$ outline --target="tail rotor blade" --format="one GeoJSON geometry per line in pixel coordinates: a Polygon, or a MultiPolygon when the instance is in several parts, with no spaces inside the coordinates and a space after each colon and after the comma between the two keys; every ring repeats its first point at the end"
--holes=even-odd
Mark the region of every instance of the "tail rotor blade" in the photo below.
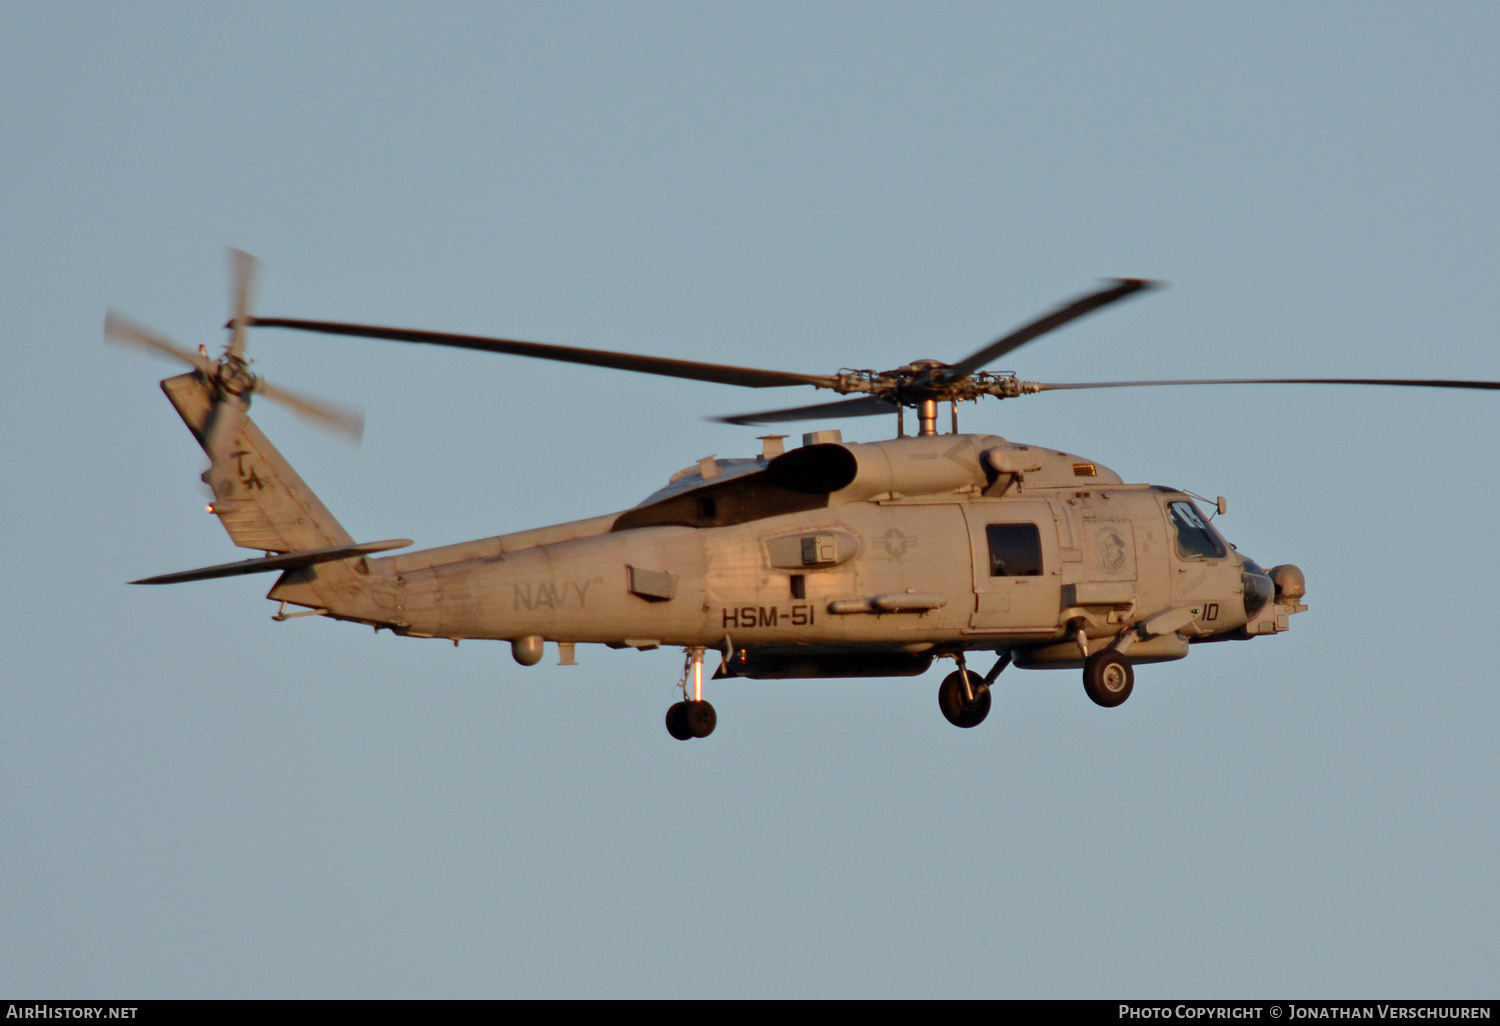
{"type": "Polygon", "coordinates": [[[215,371],[215,363],[203,354],[186,349],[163,336],[131,321],[111,310],[107,315],[105,325],[105,336],[111,342],[173,357],[211,376],[215,371]]]}
{"type": "Polygon", "coordinates": [[[227,355],[236,358],[242,358],[245,346],[245,340],[259,272],[259,261],[249,254],[237,249],[229,248],[231,287],[233,299],[232,332],[227,355]]]}
{"type": "Polygon", "coordinates": [[[361,440],[364,424],[364,417],[361,411],[312,397],[270,384],[260,379],[255,390],[267,398],[285,406],[312,423],[340,434],[357,444],[361,440]]]}

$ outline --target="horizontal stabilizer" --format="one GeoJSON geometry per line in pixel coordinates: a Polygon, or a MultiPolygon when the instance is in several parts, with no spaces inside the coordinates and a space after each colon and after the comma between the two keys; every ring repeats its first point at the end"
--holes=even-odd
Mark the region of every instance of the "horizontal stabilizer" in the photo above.
{"type": "Polygon", "coordinates": [[[284,571],[412,545],[411,539],[394,539],[384,541],[291,552],[278,555],[250,559],[193,570],[158,576],[131,582],[133,584],[166,584],[226,577],[273,571],[284,571]]]}

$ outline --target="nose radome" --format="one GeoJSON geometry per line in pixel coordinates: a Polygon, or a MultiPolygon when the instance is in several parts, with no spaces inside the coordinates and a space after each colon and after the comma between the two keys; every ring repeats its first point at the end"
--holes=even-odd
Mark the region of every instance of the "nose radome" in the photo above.
{"type": "Polygon", "coordinates": [[[1306,594],[1305,574],[1295,564],[1282,564],[1272,568],[1270,574],[1275,591],[1276,602],[1291,601],[1300,601],[1306,594]]]}

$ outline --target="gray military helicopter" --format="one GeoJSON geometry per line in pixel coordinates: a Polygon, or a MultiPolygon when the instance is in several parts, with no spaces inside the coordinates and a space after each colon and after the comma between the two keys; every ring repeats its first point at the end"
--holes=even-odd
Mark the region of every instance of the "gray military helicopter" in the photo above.
{"type": "Polygon", "coordinates": [[[234,306],[229,343],[217,361],[110,313],[107,338],[177,358],[193,369],[160,385],[210,459],[211,506],[235,544],[265,556],[132,582],[163,584],[278,571],[267,597],[280,603],[276,621],[315,615],[364,624],[410,638],[507,640],[517,663],[534,666],[554,641],[563,665],[574,665],[576,645],[685,650],[682,698],[668,709],[665,726],[679,741],[711,734],[717,713],[704,696],[704,655],[719,651],[715,680],[917,676],[941,658],[957,664],[937,689],[940,710],[956,727],[977,727],[991,709],[991,688],[1005,667],[1081,669],[1086,695],[1101,707],[1119,706],[1132,694],[1135,665],[1184,658],[1195,643],[1250,639],[1286,631],[1291,615],[1306,610],[1304,574],[1290,562],[1265,569],[1226,541],[1187,491],[1130,483],[1096,461],[1043,447],[957,431],[957,403],[1067,389],[1219,384],[1351,384],[1496,390],[1498,382],[1430,379],[1277,378],[1041,383],[980,369],[1031,340],[1154,284],[1116,278],[950,364],[924,359],[887,371],[853,370],[811,375],[492,338],[345,323],[251,316],[256,261],[232,250],[234,306]],[[856,398],[722,418],[733,425],[896,413],[897,437],[874,443],[844,442],[836,429],[811,432],[792,450],[770,434],[755,458],[701,458],[630,510],[394,556],[376,554],[413,544],[408,538],[357,544],[247,415],[253,394],[283,403],[315,423],[358,436],[358,414],[270,385],[249,371],[245,338],[251,325],[457,347],[750,387],[809,385],[856,398]],[[983,676],[966,666],[974,653],[993,653],[997,659],[983,676]],[[941,403],[952,408],[951,434],[937,432],[941,403]],[[917,434],[904,431],[906,407],[916,409],[917,434]]]}

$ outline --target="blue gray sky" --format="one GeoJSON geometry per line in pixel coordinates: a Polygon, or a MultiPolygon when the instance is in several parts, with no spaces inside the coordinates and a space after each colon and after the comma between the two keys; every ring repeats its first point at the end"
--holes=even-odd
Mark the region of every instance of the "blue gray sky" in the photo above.
{"type": "MultiPolygon", "coordinates": [[[[1500,944],[1494,616],[1497,400],[1485,394],[1313,388],[1064,393],[964,409],[964,427],[1085,454],[1134,479],[1230,498],[1221,529],[1249,555],[1307,571],[1310,609],[1286,636],[1198,649],[1184,662],[1143,668],[1126,707],[1094,708],[1072,672],[1006,672],[982,728],[956,731],[937,712],[938,669],[917,681],[731,682],[710,688],[721,722],[710,741],[679,745],[662,730],[681,655],[580,649],[578,668],[515,666],[503,644],[418,642],[315,619],[274,624],[258,577],[144,590],[125,580],[238,558],[196,488],[202,457],[155,386],[170,366],[102,344],[104,310],[113,306],[187,344],[221,345],[228,244],[264,259],[261,313],[390,323],[813,372],[958,356],[1109,275],[1171,283],[1013,353],[1003,367],[1037,380],[1318,375],[1500,378],[1499,8],[1490,3],[51,4],[0,2],[0,284],[4,673],[0,688],[0,992],[49,997],[1494,997],[1500,944]]],[[[756,432],[703,418],[811,398],[465,353],[260,331],[251,350],[269,380],[364,406],[369,428],[354,450],[263,404],[256,418],[355,536],[442,544],[631,506],[701,455],[753,455],[756,432]]],[[[841,424],[855,441],[889,433],[882,418],[841,424]]]]}

